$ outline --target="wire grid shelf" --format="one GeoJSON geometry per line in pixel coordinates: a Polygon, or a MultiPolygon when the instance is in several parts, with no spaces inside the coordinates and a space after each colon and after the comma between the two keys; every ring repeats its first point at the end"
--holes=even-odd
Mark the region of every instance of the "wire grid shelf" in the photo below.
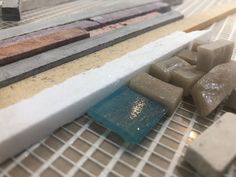
{"type": "MultiPolygon", "coordinates": [[[[178,107],[172,117],[165,118],[157,125],[153,129],[140,144],[131,146],[127,144],[115,134],[91,121],[86,115],[60,128],[50,136],[13,158],[9,160],[0,166],[0,176],[9,177],[24,177],[31,176],[54,177],[66,176],[85,177],[107,176],[112,177],[144,177],[148,176],[159,177],[195,177],[199,176],[190,166],[183,161],[184,154],[188,145],[204,131],[209,126],[226,111],[221,106],[213,113],[206,118],[202,118],[197,114],[191,98],[186,98],[178,107]]],[[[211,26],[212,30],[212,40],[221,38],[235,40],[236,38],[236,15],[233,15],[218,23],[211,26]]],[[[195,0],[186,0],[182,5],[176,8],[187,16],[200,10],[204,9],[206,10],[212,6],[217,4],[219,5],[225,2],[225,0],[205,0],[201,1],[195,0]]],[[[234,177],[236,173],[236,166],[232,165],[229,171],[225,176],[230,177],[234,177]]],[[[234,50],[233,58],[235,59],[236,51],[234,50]]]]}

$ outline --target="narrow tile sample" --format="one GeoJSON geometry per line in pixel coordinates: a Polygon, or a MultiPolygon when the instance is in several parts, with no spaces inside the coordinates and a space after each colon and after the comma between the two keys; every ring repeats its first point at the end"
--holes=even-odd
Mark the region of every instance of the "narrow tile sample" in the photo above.
{"type": "Polygon", "coordinates": [[[21,0],[3,0],[2,5],[2,19],[8,21],[19,21],[21,18],[21,0]]]}
{"type": "Polygon", "coordinates": [[[182,98],[183,93],[183,89],[167,83],[160,80],[146,73],[142,73],[137,76],[130,81],[129,86],[130,88],[151,99],[159,102],[167,107],[169,111],[168,112],[169,117],[175,110],[182,98]]]}
{"type": "Polygon", "coordinates": [[[114,12],[91,18],[91,20],[97,22],[101,24],[106,25],[119,22],[124,20],[128,19],[142,15],[152,12],[157,11],[161,13],[167,12],[171,10],[170,6],[168,4],[160,2],[155,2],[153,3],[148,3],[150,4],[143,5],[136,7],[118,11],[116,12],[114,12]]]}
{"type": "Polygon", "coordinates": [[[222,117],[200,135],[188,148],[186,152],[185,159],[195,170],[199,173],[205,177],[221,177],[228,166],[229,166],[236,156],[236,140],[235,142],[236,131],[235,127],[236,123],[236,115],[231,113],[225,113],[222,117]]]}
{"type": "Polygon", "coordinates": [[[196,39],[195,41],[194,39],[191,49],[192,51],[197,52],[198,51],[198,47],[203,45],[211,43],[211,41],[209,40],[204,40],[196,39]]]}
{"type": "Polygon", "coordinates": [[[167,60],[162,61],[155,64],[152,64],[149,72],[150,74],[151,75],[163,81],[168,82],[171,80],[171,72],[176,69],[185,66],[190,66],[190,64],[178,57],[173,57],[167,60]]]}
{"type": "Polygon", "coordinates": [[[188,66],[180,68],[179,68],[173,71],[172,72],[171,79],[170,83],[176,86],[180,87],[184,89],[184,96],[188,96],[190,93],[192,89],[192,88],[197,81],[204,75],[204,72],[196,70],[196,67],[194,66],[188,66]]]}
{"type": "Polygon", "coordinates": [[[32,34],[18,37],[4,41],[1,41],[0,46],[0,65],[3,65],[8,64],[15,61],[21,60],[21,59],[35,55],[51,49],[64,45],[89,37],[89,33],[77,27],[69,27],[67,28],[57,28],[36,33],[37,34],[32,34]]]}
{"type": "Polygon", "coordinates": [[[227,106],[235,110],[236,112],[236,88],[235,88],[229,98],[226,104],[227,106]]]}
{"type": "Polygon", "coordinates": [[[194,86],[192,90],[192,95],[193,99],[198,111],[201,116],[206,116],[212,112],[226,97],[230,95],[232,91],[236,86],[235,77],[236,79],[236,61],[232,61],[227,63],[219,65],[214,68],[199,80],[194,86]]]}
{"type": "Polygon", "coordinates": [[[166,107],[139,94],[133,91],[127,87],[123,87],[118,90],[90,109],[88,112],[89,117],[100,124],[116,133],[131,144],[135,144],[139,143],[150,130],[154,126],[158,123],[161,118],[165,115],[167,111],[166,107]]]}
{"type": "Polygon", "coordinates": [[[226,40],[220,39],[222,40],[218,40],[209,44],[199,46],[198,48],[197,57],[197,69],[199,70],[206,71],[206,72],[210,70],[215,66],[220,64],[225,63],[230,61],[232,56],[234,46],[234,42],[233,42],[226,40]]]}
{"type": "Polygon", "coordinates": [[[181,58],[187,62],[192,65],[196,65],[197,63],[197,53],[193,51],[185,49],[183,50],[176,55],[177,56],[181,58]]]}

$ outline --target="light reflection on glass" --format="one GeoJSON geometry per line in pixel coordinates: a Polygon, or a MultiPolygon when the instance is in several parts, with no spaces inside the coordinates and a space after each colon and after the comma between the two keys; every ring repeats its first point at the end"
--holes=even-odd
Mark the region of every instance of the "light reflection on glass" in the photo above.
{"type": "Polygon", "coordinates": [[[131,109],[130,118],[130,119],[134,119],[138,117],[138,116],[142,111],[144,107],[145,103],[145,101],[142,97],[142,99],[137,99],[134,103],[134,104],[131,109]]]}
{"type": "Polygon", "coordinates": [[[193,140],[197,138],[199,135],[199,134],[193,131],[191,131],[189,135],[189,138],[193,139],[193,140]]]}

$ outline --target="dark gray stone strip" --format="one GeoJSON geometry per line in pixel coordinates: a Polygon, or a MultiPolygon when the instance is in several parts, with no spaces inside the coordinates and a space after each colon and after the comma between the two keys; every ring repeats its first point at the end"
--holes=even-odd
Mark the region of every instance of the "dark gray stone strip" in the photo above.
{"type": "Polygon", "coordinates": [[[44,71],[60,65],[65,63],[79,58],[92,53],[110,46],[125,40],[136,36],[159,27],[177,20],[183,18],[183,15],[178,12],[174,11],[170,11],[155,18],[138,24],[132,25],[97,36],[77,42],[55,49],[49,51],[26,59],[4,66],[0,68],[0,87],[3,87],[15,82],[31,76],[44,71]]]}

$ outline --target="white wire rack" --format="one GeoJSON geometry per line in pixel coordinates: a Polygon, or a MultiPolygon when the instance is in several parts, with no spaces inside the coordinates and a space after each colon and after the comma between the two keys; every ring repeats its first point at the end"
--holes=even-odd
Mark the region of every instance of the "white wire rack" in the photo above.
{"type": "MultiPolygon", "coordinates": [[[[183,161],[184,154],[188,145],[219,117],[225,112],[222,105],[213,113],[206,118],[202,118],[196,113],[194,104],[190,98],[183,100],[178,107],[172,117],[165,118],[152,130],[140,144],[131,146],[127,144],[115,134],[91,121],[86,115],[60,128],[47,138],[6,162],[0,166],[0,176],[9,177],[24,177],[31,176],[54,177],[66,176],[71,177],[97,177],[95,176],[123,177],[195,177],[199,176],[190,166],[183,161]]],[[[236,37],[236,15],[228,17],[224,20],[211,26],[212,30],[212,40],[222,38],[235,41],[236,37]]],[[[187,16],[197,12],[202,9],[206,10],[210,8],[214,5],[221,5],[226,0],[186,0],[182,5],[175,8],[187,16]]],[[[233,164],[226,176],[229,177],[234,177],[236,173],[236,168],[233,164]]],[[[233,59],[236,59],[236,50],[234,50],[233,59]]]]}

